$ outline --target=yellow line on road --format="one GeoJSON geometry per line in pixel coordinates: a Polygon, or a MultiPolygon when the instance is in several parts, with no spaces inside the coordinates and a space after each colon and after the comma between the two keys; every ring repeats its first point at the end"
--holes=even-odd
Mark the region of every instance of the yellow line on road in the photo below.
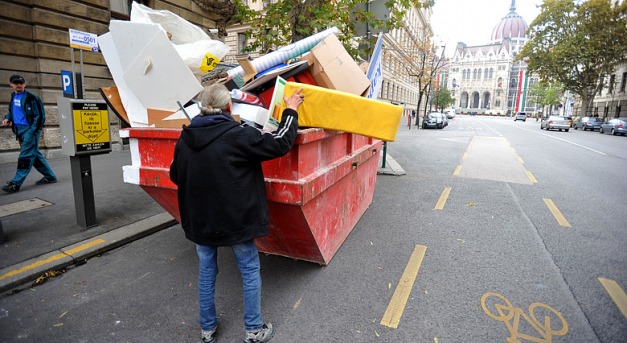
{"type": "Polygon", "coordinates": [[[426,246],[416,245],[405,269],[385,312],[380,324],[392,328],[397,328],[406,305],[408,299],[412,289],[427,248],[426,246]]]}
{"type": "Polygon", "coordinates": [[[106,241],[103,239],[98,239],[79,246],[75,248],[71,249],[64,253],[60,253],[52,256],[48,258],[41,260],[25,266],[21,268],[13,270],[3,275],[0,275],[0,280],[6,279],[6,278],[20,274],[27,271],[38,267],[55,261],[89,248],[96,245],[104,243],[106,241]]]}
{"type": "Polygon", "coordinates": [[[457,176],[459,175],[462,169],[462,165],[458,165],[454,172],[454,175],[457,176]]]}
{"type": "Polygon", "coordinates": [[[537,179],[536,179],[530,171],[525,171],[525,172],[529,179],[532,183],[538,183],[537,179]]]}
{"type": "Polygon", "coordinates": [[[467,151],[466,154],[465,152],[462,158],[464,160],[466,160],[468,156],[468,155],[467,151]]]}
{"type": "Polygon", "coordinates": [[[451,187],[446,187],[443,191],[436,205],[433,209],[434,210],[443,210],[445,204],[450,193],[451,189],[451,187]]]}
{"type": "Polygon", "coordinates": [[[561,226],[566,227],[572,227],[556,206],[551,199],[546,198],[542,198],[547,206],[555,218],[561,226]]]}
{"type": "Polygon", "coordinates": [[[524,164],[524,160],[519,156],[516,156],[518,161],[522,164],[524,164]]]}
{"type": "Polygon", "coordinates": [[[627,318],[627,296],[623,289],[613,280],[600,277],[598,279],[604,287],[619,309],[622,312],[623,316],[627,318]]]}

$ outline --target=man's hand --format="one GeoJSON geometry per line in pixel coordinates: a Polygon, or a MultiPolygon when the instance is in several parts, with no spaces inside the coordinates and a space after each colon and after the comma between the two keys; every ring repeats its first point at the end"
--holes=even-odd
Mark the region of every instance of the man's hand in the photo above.
{"type": "Polygon", "coordinates": [[[304,102],[304,94],[301,94],[302,88],[297,89],[288,99],[285,95],[283,98],[286,104],[287,108],[294,109],[292,110],[297,110],[300,105],[304,102]]]}
{"type": "Polygon", "coordinates": [[[2,122],[2,126],[10,126],[10,122],[11,123],[8,119],[4,119],[2,122]]]}

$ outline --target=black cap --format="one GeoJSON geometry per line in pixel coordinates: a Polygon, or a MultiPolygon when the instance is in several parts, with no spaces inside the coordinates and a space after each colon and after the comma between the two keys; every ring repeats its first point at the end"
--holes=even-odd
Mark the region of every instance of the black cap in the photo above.
{"type": "Polygon", "coordinates": [[[18,75],[12,75],[10,78],[10,83],[18,84],[22,84],[25,83],[25,79],[22,76],[18,75]]]}

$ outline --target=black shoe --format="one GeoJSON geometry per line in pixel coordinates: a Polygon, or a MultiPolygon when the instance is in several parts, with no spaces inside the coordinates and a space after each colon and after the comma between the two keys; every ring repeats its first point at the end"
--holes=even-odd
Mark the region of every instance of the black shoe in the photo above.
{"type": "Polygon", "coordinates": [[[43,178],[35,182],[36,185],[41,185],[48,184],[57,183],[57,179],[55,178],[51,178],[43,177],[43,178]]]}
{"type": "Polygon", "coordinates": [[[8,193],[14,193],[19,191],[20,187],[20,186],[10,181],[6,183],[6,185],[2,187],[2,190],[8,193]]]}

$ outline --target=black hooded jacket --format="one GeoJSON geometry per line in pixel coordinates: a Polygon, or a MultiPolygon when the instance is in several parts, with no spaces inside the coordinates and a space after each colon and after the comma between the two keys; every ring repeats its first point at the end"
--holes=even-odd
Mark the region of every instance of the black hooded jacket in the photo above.
{"type": "Polygon", "coordinates": [[[269,216],[265,182],[261,162],[282,156],[289,152],[297,135],[298,123],[297,112],[287,108],[283,113],[281,123],[274,133],[265,133],[255,128],[237,123],[227,114],[194,117],[189,127],[185,125],[175,148],[174,159],[170,168],[170,178],[178,187],[178,200],[182,226],[188,239],[197,244],[221,246],[232,245],[268,234],[269,216]]]}

